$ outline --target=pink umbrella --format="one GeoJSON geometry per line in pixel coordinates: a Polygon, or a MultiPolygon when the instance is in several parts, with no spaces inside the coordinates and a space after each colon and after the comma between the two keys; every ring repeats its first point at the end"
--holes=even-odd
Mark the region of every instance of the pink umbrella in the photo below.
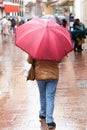
{"type": "Polygon", "coordinates": [[[59,25],[55,22],[52,20],[50,20],[44,19],[35,18],[20,26],[15,29],[15,42],[16,46],[17,46],[29,54],[32,58],[42,60],[55,60],[59,61],[59,60],[63,59],[64,56],[68,53],[73,50],[73,45],[71,40],[70,33],[63,27],[59,25]]]}

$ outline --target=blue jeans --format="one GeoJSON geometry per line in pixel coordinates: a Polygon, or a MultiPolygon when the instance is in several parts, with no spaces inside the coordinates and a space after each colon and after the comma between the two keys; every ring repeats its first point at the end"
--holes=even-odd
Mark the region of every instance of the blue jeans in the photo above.
{"type": "Polygon", "coordinates": [[[57,86],[58,80],[38,80],[37,82],[39,90],[40,96],[40,110],[39,114],[42,116],[46,117],[46,123],[50,123],[54,121],[53,115],[54,107],[54,100],[57,86]]]}

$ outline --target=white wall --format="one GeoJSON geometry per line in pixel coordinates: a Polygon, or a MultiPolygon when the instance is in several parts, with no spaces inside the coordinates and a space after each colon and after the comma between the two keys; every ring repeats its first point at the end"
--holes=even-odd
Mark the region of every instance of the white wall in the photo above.
{"type": "Polygon", "coordinates": [[[75,5],[74,3],[75,10],[74,8],[75,12],[75,18],[79,18],[81,22],[83,22],[84,24],[85,20],[85,15],[87,18],[87,15],[84,14],[87,12],[86,10],[87,6],[87,0],[75,0],[75,5]]]}
{"type": "Polygon", "coordinates": [[[81,6],[80,8],[81,0],[75,0],[75,5],[74,3],[75,11],[75,18],[80,18],[81,17],[80,13],[81,15],[80,11],[81,13],[81,6]]]}
{"type": "Polygon", "coordinates": [[[84,15],[83,13],[84,18],[84,22],[87,27],[87,0],[85,0],[84,5],[84,15]]]}

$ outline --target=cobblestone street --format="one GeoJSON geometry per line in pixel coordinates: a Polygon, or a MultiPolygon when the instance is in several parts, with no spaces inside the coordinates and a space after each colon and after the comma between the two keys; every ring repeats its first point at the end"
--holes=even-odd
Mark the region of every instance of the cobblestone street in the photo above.
{"type": "MultiPolygon", "coordinates": [[[[40,121],[39,118],[39,95],[36,81],[26,81],[27,72],[30,66],[28,64],[26,60],[27,60],[27,54],[17,47],[15,46],[14,41],[14,35],[10,34],[10,36],[7,42],[4,41],[2,36],[0,33],[0,130],[46,130],[46,126],[45,121],[40,121]]],[[[57,125],[55,130],[87,130],[87,77],[87,51],[86,47],[87,45],[85,43],[84,48],[82,53],[76,53],[72,52],[68,54],[68,58],[66,56],[60,64],[59,82],[57,87],[57,91],[55,99],[55,107],[54,116],[56,124],[57,125]]]]}

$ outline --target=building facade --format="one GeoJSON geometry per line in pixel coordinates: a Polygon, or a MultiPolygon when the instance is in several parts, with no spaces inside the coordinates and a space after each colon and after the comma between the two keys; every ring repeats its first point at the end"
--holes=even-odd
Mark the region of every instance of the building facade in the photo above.
{"type": "Polygon", "coordinates": [[[34,2],[29,2],[26,7],[28,8],[26,8],[27,12],[26,10],[25,13],[26,15],[26,11],[28,15],[31,13],[31,16],[33,11],[33,14],[38,16],[39,14],[39,16],[45,14],[49,14],[60,13],[61,10],[61,13],[64,13],[65,10],[70,10],[68,9],[72,10],[72,7],[71,9],[70,6],[71,4],[71,8],[72,6],[73,0],[37,0],[34,2]],[[35,3],[33,4],[30,6],[31,3],[35,3]],[[31,12],[28,12],[29,11],[29,7],[31,12]]]}
{"type": "Polygon", "coordinates": [[[4,17],[2,16],[11,15],[16,15],[23,16],[24,14],[24,0],[0,0],[0,18],[4,17]]]}
{"type": "Polygon", "coordinates": [[[19,12],[17,14],[20,16],[24,16],[24,11],[25,13],[24,6],[25,8],[24,4],[24,0],[12,0],[13,3],[15,3],[19,4],[19,12]]]}

